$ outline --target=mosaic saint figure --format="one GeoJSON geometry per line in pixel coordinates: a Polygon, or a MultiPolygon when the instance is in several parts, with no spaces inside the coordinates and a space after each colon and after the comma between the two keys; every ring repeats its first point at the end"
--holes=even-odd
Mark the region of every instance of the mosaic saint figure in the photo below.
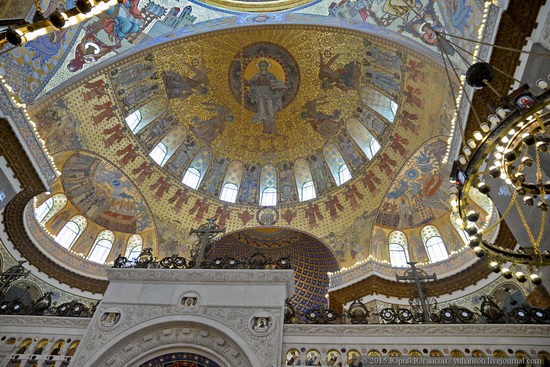
{"type": "Polygon", "coordinates": [[[189,128],[193,133],[207,144],[211,144],[225,129],[225,122],[234,123],[234,117],[231,113],[230,109],[224,106],[215,103],[203,102],[203,105],[207,106],[207,110],[216,113],[214,117],[201,121],[197,115],[191,121],[196,125],[189,128]]]}
{"type": "Polygon", "coordinates": [[[253,122],[261,122],[263,125],[263,133],[271,134],[276,133],[275,124],[275,112],[282,110],[282,99],[284,92],[288,87],[284,82],[277,79],[274,74],[268,71],[269,63],[263,59],[258,62],[259,71],[249,80],[245,80],[244,84],[250,87],[250,91],[252,100],[257,106],[257,112],[253,117],[253,122]]]}

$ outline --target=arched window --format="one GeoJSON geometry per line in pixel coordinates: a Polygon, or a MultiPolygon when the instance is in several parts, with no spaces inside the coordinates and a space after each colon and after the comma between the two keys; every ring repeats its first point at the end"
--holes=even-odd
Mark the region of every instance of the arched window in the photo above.
{"type": "Polygon", "coordinates": [[[390,262],[393,267],[406,267],[408,266],[407,262],[409,261],[408,252],[408,244],[407,239],[404,233],[400,231],[392,231],[389,236],[389,246],[390,262]]]}
{"type": "Polygon", "coordinates": [[[260,204],[262,206],[272,206],[276,205],[277,199],[277,181],[276,170],[274,166],[270,164],[266,164],[262,169],[260,175],[260,193],[261,191],[260,204]]]}
{"type": "Polygon", "coordinates": [[[316,197],[313,181],[307,181],[302,185],[301,194],[302,201],[304,201],[312,199],[316,197]]]}
{"type": "Polygon", "coordinates": [[[113,244],[114,240],[114,233],[108,230],[104,230],[99,233],[93,246],[90,252],[87,257],[87,261],[88,260],[102,264],[105,263],[113,244]]]}
{"type": "Polygon", "coordinates": [[[159,142],[155,147],[150,153],[149,155],[155,162],[161,166],[163,166],[165,162],[167,155],[167,149],[166,145],[162,142],[159,142]]]}
{"type": "Polygon", "coordinates": [[[348,133],[355,142],[361,149],[367,158],[372,159],[376,153],[380,150],[381,147],[379,143],[375,138],[359,120],[355,118],[352,118],[347,121],[346,125],[348,133]]]}
{"type": "Polygon", "coordinates": [[[300,158],[295,161],[294,166],[294,174],[298,190],[299,196],[300,201],[305,201],[316,197],[315,185],[313,181],[312,175],[309,164],[304,158],[300,158]],[[308,187],[310,182],[312,186],[312,190],[313,197],[303,196],[311,191],[308,187]],[[308,190],[304,190],[305,187],[308,190]]]}
{"type": "Polygon", "coordinates": [[[363,88],[360,93],[361,99],[364,104],[369,107],[390,122],[393,122],[398,109],[398,105],[392,100],[383,94],[377,91],[372,88],[363,88]]]}
{"type": "Polygon", "coordinates": [[[201,176],[200,171],[193,167],[189,167],[184,176],[182,180],[182,183],[194,189],[197,189],[199,184],[200,178],[201,176]]]}
{"type": "Polygon", "coordinates": [[[58,193],[49,198],[35,210],[35,216],[38,223],[46,223],[61,210],[65,206],[67,202],[67,198],[64,194],[58,193]]]}
{"type": "Polygon", "coordinates": [[[338,174],[339,181],[339,185],[340,185],[346,182],[351,179],[351,174],[346,164],[343,164],[339,169],[339,176],[338,174]]]}
{"type": "Polygon", "coordinates": [[[188,186],[194,189],[198,188],[210,164],[212,157],[212,152],[210,148],[205,147],[199,150],[195,155],[183,177],[182,182],[188,186]]]}
{"type": "Polygon", "coordinates": [[[237,196],[238,190],[238,186],[232,183],[226,183],[225,185],[224,183],[222,190],[221,189],[220,199],[227,202],[234,203],[235,203],[237,196]]]}
{"type": "Polygon", "coordinates": [[[138,109],[126,117],[125,120],[129,128],[132,132],[134,132],[141,121],[142,120],[142,116],[140,110],[138,109]]]}
{"type": "Polygon", "coordinates": [[[421,237],[429,257],[431,263],[435,263],[447,259],[449,256],[446,248],[440,233],[436,227],[430,225],[423,228],[421,232],[421,237]]]}
{"type": "Polygon", "coordinates": [[[55,237],[55,241],[64,248],[69,249],[74,243],[78,237],[80,233],[80,229],[78,225],[72,221],[68,221],[65,225],[59,232],[55,237]]]}
{"type": "Polygon", "coordinates": [[[142,250],[143,239],[141,235],[137,234],[134,234],[128,238],[125,257],[130,261],[134,260],[141,254],[142,250]]]}
{"type": "Polygon", "coordinates": [[[270,187],[268,187],[262,191],[260,206],[275,206],[277,201],[277,192],[276,188],[270,187]]]}
{"type": "Polygon", "coordinates": [[[244,171],[244,165],[239,161],[231,161],[226,168],[225,175],[220,195],[220,199],[225,201],[232,202],[232,203],[236,202],[237,197],[244,171]],[[234,188],[237,192],[234,200],[230,201],[231,196],[231,192],[223,193],[227,190],[230,191],[234,188]]]}
{"type": "Polygon", "coordinates": [[[76,350],[79,345],[80,341],[78,340],[70,344],[70,345],[66,353],[65,352],[65,356],[72,356],[74,355],[76,350]]]}
{"type": "Polygon", "coordinates": [[[331,172],[334,179],[338,186],[342,184],[351,178],[351,174],[344,159],[343,158],[337,146],[331,143],[326,143],[323,149],[323,154],[326,162],[331,172]],[[343,181],[341,175],[341,170],[344,165],[346,170],[347,176],[343,181]]]}
{"type": "Polygon", "coordinates": [[[45,217],[51,209],[53,206],[53,199],[54,198],[50,197],[39,206],[35,211],[35,217],[37,221],[37,222],[41,222],[45,217]]]}

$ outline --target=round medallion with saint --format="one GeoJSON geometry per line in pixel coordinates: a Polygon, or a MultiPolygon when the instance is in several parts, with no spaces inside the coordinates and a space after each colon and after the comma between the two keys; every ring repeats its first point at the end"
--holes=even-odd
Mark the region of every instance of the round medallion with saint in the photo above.
{"type": "Polygon", "coordinates": [[[231,90],[237,101],[255,113],[252,119],[252,123],[261,123],[263,127],[262,132],[266,134],[277,134],[276,115],[292,101],[298,89],[300,81],[299,70],[295,61],[289,53],[280,46],[269,43],[260,43],[247,46],[236,55],[231,65],[229,78],[231,90]]]}

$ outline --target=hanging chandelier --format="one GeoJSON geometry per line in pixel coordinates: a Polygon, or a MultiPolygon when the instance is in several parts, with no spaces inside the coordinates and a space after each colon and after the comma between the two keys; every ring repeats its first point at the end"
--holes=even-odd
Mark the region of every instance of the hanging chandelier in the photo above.
{"type": "MultiPolygon", "coordinates": [[[[479,127],[470,137],[464,136],[463,129],[466,123],[456,127],[462,138],[462,153],[454,163],[451,172],[451,190],[450,199],[453,220],[467,235],[467,239],[478,257],[487,256],[492,270],[507,279],[516,278],[520,283],[529,280],[536,285],[541,284],[540,267],[550,265],[550,237],[545,229],[550,191],[550,158],[549,154],[550,136],[547,132],[550,121],[550,93],[547,80],[539,79],[536,84],[541,93],[481,59],[476,52],[471,52],[456,43],[452,39],[475,43],[477,50],[482,45],[504,50],[546,57],[550,56],[500,46],[445,33],[426,24],[436,36],[438,47],[443,60],[452,95],[456,103],[456,123],[460,121],[459,100],[453,91],[451,78],[453,74],[462,86],[460,93],[469,104],[479,127]],[[493,241],[489,235],[510,213],[515,208],[528,238],[528,244],[523,241],[514,248],[506,248],[493,241]],[[481,213],[472,196],[485,195],[496,208],[491,186],[511,192],[507,208],[499,213],[500,217],[493,225],[479,227],[477,223],[481,213]],[[499,98],[498,106],[489,106],[492,113],[485,120],[481,120],[465,88],[465,83],[474,89],[490,88],[499,98]],[[522,85],[506,96],[501,96],[491,84],[496,71],[522,85]],[[464,79],[460,68],[454,64],[458,58],[467,68],[464,79]],[[450,57],[450,49],[454,50],[455,58],[450,57]],[[523,213],[527,207],[530,212],[527,216],[523,213]],[[543,171],[547,166],[549,174],[543,171]],[[536,207],[536,214],[531,210],[536,207]]],[[[421,17],[412,7],[412,11],[421,17]]]]}
{"type": "MultiPolygon", "coordinates": [[[[451,197],[451,205],[457,225],[468,233],[470,245],[478,257],[489,256],[491,269],[495,272],[501,272],[504,278],[514,278],[523,283],[529,279],[537,285],[542,283],[539,273],[540,267],[550,265],[550,253],[540,246],[550,242],[545,230],[548,207],[547,200],[550,193],[550,182],[543,172],[543,155],[548,154],[548,147],[550,140],[547,130],[550,120],[550,93],[547,82],[541,79],[537,82],[537,86],[546,91],[537,95],[525,84],[502,99],[494,114],[489,115],[486,122],[480,124],[480,131],[475,131],[471,139],[467,140],[458,159],[455,163],[451,175],[452,188],[451,197]],[[491,198],[492,186],[496,185],[508,186],[512,192],[508,206],[494,225],[482,231],[476,224],[481,215],[472,208],[471,189],[491,198]],[[517,249],[503,248],[496,243],[492,243],[482,235],[490,232],[505,219],[513,208],[516,209],[531,244],[521,243],[517,249]],[[535,220],[533,216],[526,218],[524,213],[525,207],[535,207],[539,210],[540,223],[537,233],[531,229],[535,220]],[[517,265],[526,265],[527,273],[517,265]],[[516,272],[511,270],[517,266],[516,272]]],[[[466,77],[467,83],[475,89],[489,84],[492,77],[493,68],[488,63],[476,63],[469,68],[466,77]]]]}

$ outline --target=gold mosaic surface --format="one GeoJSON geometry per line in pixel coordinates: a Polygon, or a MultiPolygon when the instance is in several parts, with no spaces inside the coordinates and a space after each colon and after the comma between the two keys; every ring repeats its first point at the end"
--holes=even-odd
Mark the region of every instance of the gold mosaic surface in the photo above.
{"type": "MultiPolygon", "coordinates": [[[[327,102],[319,106],[321,113],[330,114],[339,109],[342,121],[353,118],[360,101],[358,90],[360,86],[377,87],[364,77],[359,78],[359,87],[347,89],[342,85],[324,88],[320,77],[321,55],[325,63],[339,53],[330,67],[332,71],[342,70],[356,60],[361,66],[361,76],[365,71],[365,47],[376,47],[387,52],[400,51],[402,56],[397,98],[397,116],[375,157],[353,174],[353,178],[342,186],[334,187],[310,202],[277,205],[278,220],[274,227],[292,228],[311,233],[330,247],[341,266],[349,266],[371,255],[388,260],[383,252],[377,252],[369,245],[376,216],[389,188],[403,165],[414,156],[414,152],[432,137],[450,135],[449,109],[452,104],[449,93],[442,93],[441,84],[446,77],[442,67],[423,55],[384,40],[347,31],[302,26],[274,27],[267,26],[234,30],[174,41],[171,45],[133,56],[130,61],[117,63],[116,67],[121,69],[150,57],[156,68],[156,79],[138,80],[130,88],[155,82],[160,86],[151,93],[167,99],[162,73],[172,71],[192,79],[195,73],[188,66],[200,67],[203,63],[208,75],[208,93],[200,94],[194,88],[186,98],[170,98],[169,111],[189,131],[196,121],[207,121],[214,113],[206,109],[205,103],[220,105],[230,110],[235,119],[233,123],[223,122],[224,130],[211,143],[214,157],[223,156],[246,163],[276,163],[306,156],[322,148],[326,140],[301,118],[305,103],[317,98],[327,102]],[[229,67],[241,50],[249,45],[262,42],[276,45],[284,49],[294,58],[300,74],[299,85],[295,96],[287,106],[276,114],[275,126],[278,134],[285,135],[289,146],[273,153],[271,149],[246,149],[250,141],[269,148],[274,134],[263,133],[261,124],[251,122],[255,112],[245,108],[230,90],[229,67]],[[397,134],[401,140],[401,146],[395,144],[397,134]],[[337,200],[341,209],[331,208],[337,200]]],[[[124,105],[120,86],[111,86],[113,66],[108,66],[97,76],[72,85],[71,90],[50,98],[32,112],[49,151],[53,154],[66,150],[88,150],[119,167],[141,192],[158,228],[155,255],[168,256],[176,252],[186,255],[193,240],[186,234],[210,217],[219,216],[220,224],[230,232],[261,225],[257,215],[261,208],[247,204],[228,204],[211,195],[189,189],[170,173],[153,162],[141,141],[125,128],[124,117],[132,110],[124,105]],[[104,93],[85,100],[84,95],[90,92],[90,84],[96,82],[109,85],[104,93]],[[56,124],[52,124],[51,110],[64,106],[56,124]],[[151,168],[151,175],[141,176],[139,172],[144,165],[151,168]],[[110,132],[120,129],[120,139],[114,141],[110,132]],[[100,109],[110,103],[115,109],[100,109]],[[133,159],[126,158],[129,151],[133,152],[133,159]]],[[[369,69],[387,74],[391,71],[378,63],[369,69]]],[[[452,230],[449,224],[439,231],[452,230]]],[[[446,170],[435,174],[447,175],[446,170]]]]}

